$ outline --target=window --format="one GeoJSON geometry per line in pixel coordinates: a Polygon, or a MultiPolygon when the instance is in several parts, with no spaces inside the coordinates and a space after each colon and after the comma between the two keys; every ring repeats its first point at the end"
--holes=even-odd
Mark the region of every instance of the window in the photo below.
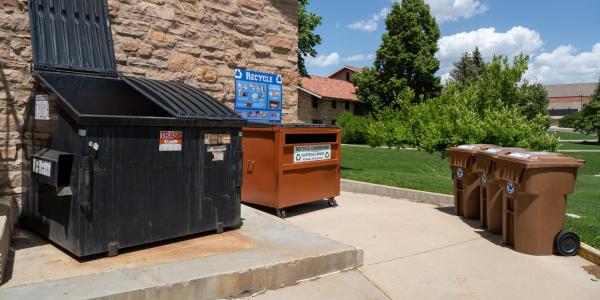
{"type": "Polygon", "coordinates": [[[334,99],[332,102],[331,100],[331,107],[335,109],[337,107],[337,103],[334,99]]]}
{"type": "Polygon", "coordinates": [[[346,73],[346,81],[350,82],[351,81],[350,78],[351,80],[350,72],[346,72],[345,75],[346,73]]]}
{"type": "Polygon", "coordinates": [[[333,119],[332,118],[331,125],[336,125],[336,121],[337,120],[333,119]]]}
{"type": "Polygon", "coordinates": [[[565,116],[569,115],[578,111],[577,109],[549,109],[549,112],[550,116],[565,116]]]}
{"type": "Polygon", "coordinates": [[[322,125],[324,124],[324,120],[322,119],[313,119],[312,122],[312,124],[322,125]]]}
{"type": "Polygon", "coordinates": [[[345,109],[348,110],[350,109],[350,102],[345,102],[345,109]]]}
{"type": "Polygon", "coordinates": [[[313,96],[312,99],[312,107],[314,108],[318,108],[318,103],[319,99],[315,96],[313,96]]]}

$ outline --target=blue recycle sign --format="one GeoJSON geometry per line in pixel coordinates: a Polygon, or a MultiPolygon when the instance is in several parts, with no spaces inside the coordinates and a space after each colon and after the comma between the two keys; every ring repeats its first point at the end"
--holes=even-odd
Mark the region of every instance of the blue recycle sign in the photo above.
{"type": "Polygon", "coordinates": [[[282,111],[282,76],[278,74],[263,73],[240,69],[235,69],[234,75],[235,87],[235,99],[234,110],[244,119],[255,122],[281,123],[282,111]]]}

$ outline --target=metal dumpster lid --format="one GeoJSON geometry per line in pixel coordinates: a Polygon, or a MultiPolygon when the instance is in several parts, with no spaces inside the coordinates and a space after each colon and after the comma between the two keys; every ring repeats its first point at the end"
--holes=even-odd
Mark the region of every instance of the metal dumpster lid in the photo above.
{"type": "Polygon", "coordinates": [[[202,91],[186,84],[170,81],[155,80],[137,77],[129,77],[123,76],[122,79],[133,88],[164,109],[179,118],[223,120],[242,120],[242,118],[224,104],[202,91]]]}
{"type": "Polygon", "coordinates": [[[106,0],[30,0],[29,5],[29,10],[32,44],[33,68],[37,70],[62,70],[75,71],[98,74],[108,76],[117,76],[115,55],[113,45],[112,36],[106,0]]]}

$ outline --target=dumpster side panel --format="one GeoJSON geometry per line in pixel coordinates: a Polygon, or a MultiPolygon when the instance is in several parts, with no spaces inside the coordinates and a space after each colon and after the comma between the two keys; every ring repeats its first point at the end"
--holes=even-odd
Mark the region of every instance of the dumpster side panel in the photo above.
{"type": "Polygon", "coordinates": [[[79,201],[77,191],[80,160],[78,155],[81,151],[81,139],[78,135],[76,127],[62,115],[58,116],[48,145],[35,145],[74,154],[69,187],[73,195],[58,196],[56,187],[38,181],[36,177],[41,176],[32,172],[32,177],[23,206],[22,216],[24,223],[42,235],[47,237],[60,246],[78,255],[80,254],[80,241],[81,230],[80,221],[81,217],[79,201]]]}
{"type": "Polygon", "coordinates": [[[202,200],[200,204],[208,208],[202,210],[202,221],[198,224],[203,231],[215,229],[220,230],[224,228],[236,228],[241,226],[241,202],[241,188],[242,184],[240,174],[242,171],[241,163],[242,159],[240,129],[233,129],[206,128],[204,134],[224,136],[229,138],[230,142],[220,142],[216,145],[201,144],[201,151],[203,159],[203,175],[202,192],[202,200]],[[205,211],[212,208],[212,211],[205,211]]]}
{"type": "Polygon", "coordinates": [[[276,180],[276,176],[278,171],[278,162],[276,156],[275,136],[276,132],[272,130],[254,130],[250,128],[245,128],[243,132],[242,145],[243,155],[244,159],[243,164],[243,176],[242,199],[244,202],[273,207],[277,207],[277,190],[278,184],[276,180]]]}

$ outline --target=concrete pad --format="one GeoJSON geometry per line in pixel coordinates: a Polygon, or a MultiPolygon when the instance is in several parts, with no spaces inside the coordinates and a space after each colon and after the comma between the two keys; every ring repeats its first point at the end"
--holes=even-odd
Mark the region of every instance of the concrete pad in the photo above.
{"type": "Polygon", "coordinates": [[[500,236],[492,235],[478,228],[478,221],[467,221],[453,215],[453,208],[369,195],[343,192],[338,199],[339,206],[333,209],[319,209],[325,204],[315,203],[307,206],[288,209],[289,222],[341,242],[365,249],[365,265],[359,269],[381,290],[392,299],[495,299],[526,298],[531,299],[558,298],[597,299],[600,294],[600,282],[582,268],[592,264],[580,257],[532,256],[518,253],[502,245],[500,236]]]}
{"type": "Polygon", "coordinates": [[[349,271],[329,275],[313,280],[303,282],[298,285],[276,290],[267,291],[264,293],[238,299],[267,300],[275,300],[284,299],[288,300],[331,299],[360,300],[380,300],[389,299],[380,291],[363,275],[357,271],[349,271]]]}
{"type": "Polygon", "coordinates": [[[230,297],[252,291],[271,289],[294,284],[304,279],[342,270],[351,269],[361,265],[362,251],[289,225],[279,219],[248,207],[242,206],[244,225],[240,230],[227,232],[221,235],[210,235],[192,238],[127,253],[114,257],[80,261],[45,243],[16,244],[11,277],[5,285],[0,288],[0,299],[73,299],[107,297],[122,299],[184,299],[210,299],[230,297]]]}

